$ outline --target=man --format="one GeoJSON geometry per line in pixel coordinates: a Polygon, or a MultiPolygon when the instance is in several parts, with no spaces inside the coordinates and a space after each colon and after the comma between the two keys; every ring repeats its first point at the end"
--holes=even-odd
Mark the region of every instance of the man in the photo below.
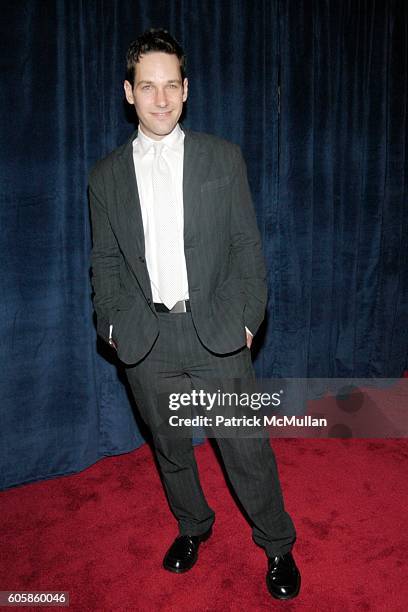
{"type": "MultiPolygon", "coordinates": [[[[253,376],[250,352],[252,339],[264,317],[266,301],[265,271],[259,234],[247,182],[245,165],[238,147],[219,138],[183,129],[178,122],[188,94],[184,55],[180,45],[164,30],[150,30],[141,35],[128,49],[125,93],[128,103],[134,106],[139,120],[138,131],[123,145],[97,164],[90,175],[90,198],[93,233],[92,261],[94,296],[98,333],[115,349],[120,360],[125,364],[127,377],[140,413],[152,432],[154,446],[170,506],[178,522],[179,534],[164,556],[164,569],[177,573],[191,569],[197,560],[200,543],[210,538],[215,517],[201,489],[191,438],[174,438],[161,435],[158,390],[164,382],[188,381],[193,389],[201,389],[212,378],[240,379],[253,376]]],[[[231,482],[253,525],[253,540],[265,549],[268,557],[267,585],[272,595],[280,599],[289,599],[299,594],[300,576],[291,553],[295,537],[294,525],[284,508],[274,455],[267,438],[247,438],[220,438],[217,442],[231,482]]]]}

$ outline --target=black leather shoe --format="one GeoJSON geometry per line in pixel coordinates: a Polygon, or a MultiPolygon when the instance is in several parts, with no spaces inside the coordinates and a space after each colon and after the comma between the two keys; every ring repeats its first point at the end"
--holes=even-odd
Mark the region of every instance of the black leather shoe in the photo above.
{"type": "Polygon", "coordinates": [[[267,587],[270,593],[274,598],[285,600],[291,599],[297,596],[300,589],[301,579],[299,571],[296,565],[291,552],[289,552],[284,555],[272,557],[268,558],[268,570],[266,576],[267,587]]]}
{"type": "Polygon", "coordinates": [[[191,569],[197,561],[200,543],[208,539],[212,533],[212,526],[209,530],[202,534],[197,536],[183,535],[177,537],[165,555],[163,562],[163,567],[167,570],[176,573],[182,573],[191,569]]]}

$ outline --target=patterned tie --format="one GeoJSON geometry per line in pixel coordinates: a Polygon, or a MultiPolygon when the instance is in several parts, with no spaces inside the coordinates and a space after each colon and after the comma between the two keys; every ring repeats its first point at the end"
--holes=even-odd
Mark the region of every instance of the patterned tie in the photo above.
{"type": "Polygon", "coordinates": [[[164,143],[154,143],[154,158],[152,166],[152,173],[155,227],[157,247],[158,276],[157,281],[159,293],[164,304],[170,309],[180,300],[182,288],[180,271],[182,263],[180,254],[180,250],[177,213],[171,173],[170,168],[163,154],[164,143]]]}

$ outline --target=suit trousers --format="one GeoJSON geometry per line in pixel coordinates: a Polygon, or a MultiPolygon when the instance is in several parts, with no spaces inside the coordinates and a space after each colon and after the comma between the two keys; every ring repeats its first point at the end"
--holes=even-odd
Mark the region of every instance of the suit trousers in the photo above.
{"type": "MultiPolygon", "coordinates": [[[[161,419],[158,390],[167,386],[187,391],[205,389],[208,381],[254,377],[250,350],[245,348],[227,355],[214,354],[204,347],[200,341],[194,326],[191,313],[158,313],[160,333],[149,353],[137,364],[126,367],[126,374],[140,414],[152,433],[155,451],[170,507],[178,522],[180,535],[199,535],[208,530],[215,520],[215,513],[208,505],[201,486],[191,437],[170,437],[160,434],[161,419]]],[[[285,510],[275,457],[267,437],[217,437],[216,439],[227,474],[237,496],[252,523],[252,536],[255,543],[264,548],[268,556],[283,554],[291,550],[296,536],[294,525],[289,515],[285,510]]]]}

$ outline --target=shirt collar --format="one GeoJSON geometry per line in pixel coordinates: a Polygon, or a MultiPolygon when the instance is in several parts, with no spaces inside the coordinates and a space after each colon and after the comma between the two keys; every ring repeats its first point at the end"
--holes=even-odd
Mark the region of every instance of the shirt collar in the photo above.
{"type": "Polygon", "coordinates": [[[141,154],[143,155],[149,151],[151,147],[158,143],[165,144],[170,149],[177,152],[182,152],[182,150],[185,135],[183,131],[177,123],[174,129],[162,139],[158,141],[151,138],[144,134],[139,125],[138,128],[138,135],[136,141],[137,146],[141,154]]]}

